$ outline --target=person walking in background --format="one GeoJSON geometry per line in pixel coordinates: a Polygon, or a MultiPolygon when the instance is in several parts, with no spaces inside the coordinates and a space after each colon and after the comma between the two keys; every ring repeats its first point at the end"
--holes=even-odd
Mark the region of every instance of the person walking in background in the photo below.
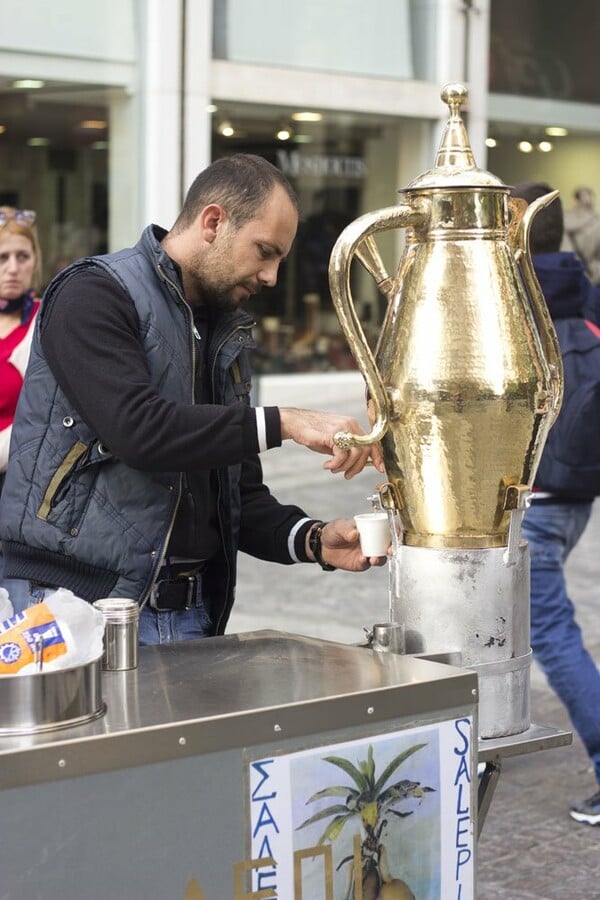
{"type": "MultiPolygon", "coordinates": [[[[570,814],[577,822],[600,825],[600,672],[585,646],[581,629],[576,620],[574,606],[569,596],[565,576],[565,562],[586,528],[598,489],[591,477],[577,470],[577,449],[562,446],[561,424],[572,414],[573,368],[565,363],[565,395],[561,412],[548,437],[535,481],[531,505],[524,516],[523,533],[529,544],[531,556],[531,635],[532,649],[550,684],[564,704],[593,764],[597,785],[597,791],[588,799],[571,807],[570,814]],[[558,453],[569,461],[558,469],[552,464],[558,453]]],[[[599,292],[586,277],[582,262],[572,252],[559,252],[563,233],[562,205],[558,198],[535,215],[530,232],[530,247],[534,268],[556,329],[564,362],[571,347],[600,345],[600,329],[586,319],[597,317],[600,306],[599,292]]],[[[530,202],[553,190],[547,183],[524,183],[513,186],[512,194],[530,202]]],[[[594,428],[599,419],[591,414],[586,426],[594,428]]],[[[600,441],[600,433],[593,438],[596,446],[600,441]]]]}
{"type": "Polygon", "coordinates": [[[594,284],[600,284],[600,215],[595,210],[595,199],[594,192],[588,187],[580,187],[574,193],[574,207],[565,213],[564,220],[564,234],[562,244],[562,249],[576,253],[585,265],[588,276],[594,284]]]}
{"type": "MultiPolygon", "coordinates": [[[[36,215],[34,211],[17,209],[7,206],[0,206],[0,494],[8,464],[10,440],[17,402],[22,386],[30,351],[34,320],[40,304],[31,285],[39,286],[41,274],[41,254],[35,224],[36,215]]],[[[0,551],[0,586],[6,588],[11,597],[22,602],[27,593],[25,584],[21,581],[4,578],[4,561],[0,551]]]]}
{"type": "Polygon", "coordinates": [[[111,596],[132,598],[140,602],[140,643],[162,643],[223,633],[234,601],[237,550],[278,563],[317,562],[324,568],[362,571],[386,559],[364,557],[353,521],[320,522],[296,506],[279,504],[263,482],[259,453],[289,439],[330,457],[323,467],[352,478],[370,459],[381,472],[383,465],[380,446],[341,450],[332,441],[336,431],[362,431],[351,417],[292,408],[253,408],[250,404],[251,378],[247,350],[253,347],[251,318],[239,304],[276,280],[279,266],[290,250],[298,224],[298,198],[280,171],[260,157],[239,153],[213,163],[197,177],[170,232],[150,224],[135,247],[104,256],[80,260],[55,277],[46,292],[32,347],[32,357],[13,430],[13,448],[0,507],[0,523],[7,573],[31,583],[31,600],[42,599],[49,588],[62,587],[89,601],[111,596]]]}

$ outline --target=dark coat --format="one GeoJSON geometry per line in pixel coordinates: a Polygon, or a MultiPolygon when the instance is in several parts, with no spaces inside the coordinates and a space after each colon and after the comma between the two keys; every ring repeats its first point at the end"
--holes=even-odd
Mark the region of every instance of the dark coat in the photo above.
{"type": "MultiPolygon", "coordinates": [[[[52,374],[41,345],[41,326],[39,322],[14,427],[10,464],[0,506],[0,530],[5,558],[5,575],[59,585],[88,600],[109,596],[131,597],[142,603],[148,596],[164,558],[182,490],[181,471],[149,471],[129,465],[112,452],[77,413],[52,374]]],[[[98,265],[113,277],[134,302],[139,321],[139,337],[144,349],[152,384],[160,396],[176,404],[194,404],[194,344],[192,312],[180,292],[178,274],[150,226],[135,247],[105,256],[82,260],[60,273],[47,290],[41,315],[50,309],[58,288],[82,269],[98,265]]],[[[307,517],[296,507],[281,507],[260,482],[260,465],[257,460],[246,514],[241,494],[242,462],[217,469],[218,515],[222,547],[203,577],[203,595],[216,632],[223,632],[233,601],[236,576],[236,557],[242,529],[258,536],[271,523],[292,526],[307,517]]],[[[250,402],[251,378],[246,348],[253,346],[251,332],[252,319],[241,310],[226,315],[216,324],[207,349],[213,403],[225,406],[250,402]]],[[[270,545],[263,556],[292,563],[289,553],[279,554],[270,545]]]]}

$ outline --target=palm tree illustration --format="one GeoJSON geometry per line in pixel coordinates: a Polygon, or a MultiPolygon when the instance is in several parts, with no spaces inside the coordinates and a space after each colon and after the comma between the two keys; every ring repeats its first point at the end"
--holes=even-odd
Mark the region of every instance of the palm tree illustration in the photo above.
{"type": "MultiPolygon", "coordinates": [[[[387,849],[380,839],[391,815],[401,819],[413,814],[413,809],[395,809],[413,798],[421,803],[426,794],[434,789],[406,779],[388,783],[401,764],[427,745],[423,743],[413,745],[393,758],[377,778],[372,744],[368,748],[367,759],[358,762],[358,768],[348,759],[333,755],[322,759],[344,771],[352,781],[352,785],[336,785],[319,790],[306,801],[306,805],[327,798],[344,798],[343,802],[335,803],[322,809],[297,826],[297,831],[324,819],[330,819],[317,844],[333,843],[339,836],[346,823],[359,818],[361,829],[360,849],[362,900],[410,900],[415,896],[405,882],[391,876],[387,862],[387,849]]],[[[344,865],[348,866],[347,888],[344,895],[345,900],[350,900],[354,890],[354,856],[346,856],[337,866],[338,872],[344,865]]]]}

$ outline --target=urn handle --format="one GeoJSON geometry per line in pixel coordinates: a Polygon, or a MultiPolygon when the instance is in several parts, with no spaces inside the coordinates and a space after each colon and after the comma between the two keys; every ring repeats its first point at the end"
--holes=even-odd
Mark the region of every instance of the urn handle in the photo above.
{"type": "Polygon", "coordinates": [[[388,427],[388,402],[384,384],[357,316],[350,288],[350,266],[355,255],[373,277],[382,293],[389,296],[395,288],[395,282],[387,274],[375,243],[371,236],[375,233],[402,227],[418,226],[426,223],[429,215],[429,202],[424,198],[415,199],[410,204],[402,204],[377,210],[359,217],[344,229],[333,248],[329,265],[329,281],[332,298],[342,329],[366,383],[369,397],[373,405],[374,419],[371,432],[364,435],[357,435],[351,432],[338,432],[334,437],[335,445],[346,449],[356,446],[365,446],[380,441],[388,427]]]}

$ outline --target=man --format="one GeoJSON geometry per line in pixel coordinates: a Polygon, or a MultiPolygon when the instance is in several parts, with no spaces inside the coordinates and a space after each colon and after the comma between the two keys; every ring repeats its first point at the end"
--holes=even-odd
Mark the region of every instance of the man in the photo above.
{"type": "MultiPolygon", "coordinates": [[[[557,490],[550,482],[548,460],[554,449],[555,433],[551,430],[538,471],[531,506],[524,517],[523,532],[531,551],[531,638],[534,655],[544,671],[550,684],[563,702],[593,764],[598,787],[597,792],[587,800],[572,807],[569,814],[578,822],[600,824],[600,672],[585,646],[573,605],[567,593],[564,566],[570,553],[581,537],[590,517],[594,495],[592,491],[557,490]]],[[[556,328],[564,355],[567,336],[578,331],[589,336],[590,324],[583,320],[594,317],[598,308],[598,290],[591,285],[585,274],[583,265],[573,253],[559,251],[563,234],[563,214],[559,198],[538,212],[532,224],[530,242],[534,268],[556,328]]],[[[514,186],[512,194],[530,202],[553,190],[548,184],[525,183],[514,186]]],[[[559,418],[569,413],[569,394],[565,391],[565,400],[559,418]]]]}
{"type": "Polygon", "coordinates": [[[276,282],[279,265],[291,248],[298,222],[297,196],[278,169],[259,157],[240,154],[213,162],[192,184],[179,217],[170,231],[149,225],[136,246],[110,255],[80,260],[61,272],[48,287],[33,344],[31,361],[14,426],[9,469],[0,507],[0,529],[8,575],[30,581],[32,600],[42,599],[50,587],[62,586],[89,601],[108,596],[134,597],[141,605],[140,643],[158,643],[223,633],[234,599],[237,549],[282,564],[317,561],[324,567],[361,571],[386,560],[362,556],[354,523],[338,520],[325,524],[307,516],[299,507],[279,504],[263,483],[259,453],[289,439],[330,457],[323,467],[349,478],[361,471],[370,455],[378,470],[384,469],[379,447],[340,451],[332,440],[337,430],[361,431],[356,421],[342,416],[290,408],[252,408],[249,403],[250,374],[246,350],[252,347],[251,319],[239,306],[247,297],[276,282]]]}
{"type": "Polygon", "coordinates": [[[589,187],[580,187],[574,193],[574,205],[572,209],[566,212],[564,220],[564,232],[562,250],[575,252],[584,264],[590,280],[595,284],[600,284],[600,215],[594,210],[594,193],[589,187]]]}

